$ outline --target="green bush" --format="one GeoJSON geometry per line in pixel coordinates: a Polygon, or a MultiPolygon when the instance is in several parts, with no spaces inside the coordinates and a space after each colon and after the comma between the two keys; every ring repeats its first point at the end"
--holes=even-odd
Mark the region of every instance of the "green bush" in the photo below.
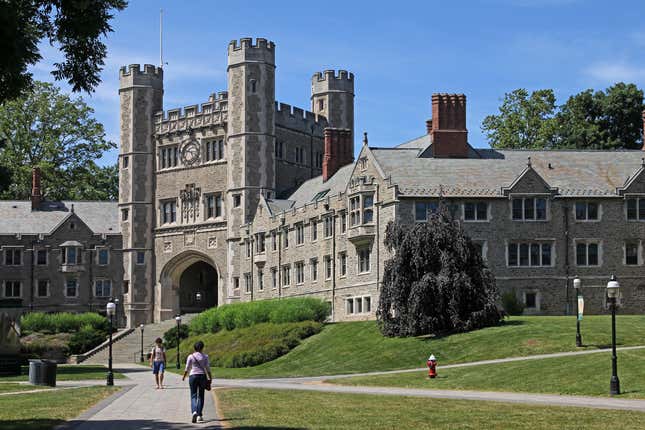
{"type": "Polygon", "coordinates": [[[276,300],[265,300],[231,304],[209,309],[196,316],[190,323],[190,335],[219,332],[221,330],[232,330],[251,326],[263,323],[281,323],[307,321],[323,322],[328,317],[330,310],[329,304],[322,299],[307,297],[309,298],[292,298],[276,300]]]}
{"type": "Polygon", "coordinates": [[[25,336],[20,339],[21,345],[21,353],[28,358],[63,358],[69,355],[70,351],[69,347],[69,343],[72,335],[68,333],[48,334],[35,333],[25,336]]]}
{"type": "MultiPolygon", "coordinates": [[[[164,343],[167,348],[175,348],[177,345],[177,332],[178,330],[176,325],[174,327],[165,332],[163,336],[164,343]]],[[[180,341],[189,337],[189,329],[188,325],[184,324],[180,324],[179,329],[179,335],[180,341]]]]}
{"type": "Polygon", "coordinates": [[[72,354],[80,354],[89,351],[106,340],[107,334],[106,332],[96,330],[91,324],[85,324],[77,332],[73,334],[69,342],[69,349],[72,354]]]}
{"type": "MultiPolygon", "coordinates": [[[[204,353],[209,355],[211,366],[216,367],[244,367],[255,366],[275,359],[287,353],[298,345],[304,339],[320,332],[322,328],[322,323],[311,321],[275,324],[273,323],[262,323],[249,327],[232,330],[223,330],[217,333],[204,334],[190,337],[181,342],[180,351],[183,360],[194,351],[193,346],[199,339],[205,343],[204,353]]],[[[174,356],[175,351],[169,351],[167,356],[174,356]]]]}
{"type": "Polygon", "coordinates": [[[524,310],[524,304],[520,302],[517,298],[515,291],[506,291],[502,296],[502,305],[505,311],[508,315],[515,316],[522,315],[524,310]]]}
{"type": "Polygon", "coordinates": [[[88,325],[98,332],[103,332],[107,333],[109,330],[109,322],[106,318],[96,313],[90,312],[77,314],[65,312],[61,313],[52,313],[33,312],[21,316],[21,328],[24,333],[31,333],[35,332],[48,333],[73,333],[78,331],[84,326],[88,325]]]}

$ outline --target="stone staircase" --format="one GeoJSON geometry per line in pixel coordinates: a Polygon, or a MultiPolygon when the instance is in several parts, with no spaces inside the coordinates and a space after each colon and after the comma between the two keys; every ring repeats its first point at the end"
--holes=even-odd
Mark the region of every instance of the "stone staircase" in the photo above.
{"type": "MultiPolygon", "coordinates": [[[[113,343],[112,348],[113,363],[131,363],[140,361],[141,347],[141,332],[139,328],[135,328],[132,332],[113,343]]],[[[151,350],[154,344],[155,339],[159,337],[163,338],[164,333],[176,325],[174,318],[154,324],[148,324],[144,326],[143,343],[144,360],[151,350]]],[[[81,363],[85,364],[107,364],[109,349],[105,347],[95,352],[81,363]]],[[[182,324],[189,324],[192,318],[198,314],[184,314],[182,317],[182,324]]]]}

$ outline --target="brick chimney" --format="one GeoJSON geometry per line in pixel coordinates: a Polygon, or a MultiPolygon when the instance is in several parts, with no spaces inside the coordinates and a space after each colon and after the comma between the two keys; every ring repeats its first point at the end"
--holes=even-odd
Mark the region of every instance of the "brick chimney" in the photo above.
{"type": "Polygon", "coordinates": [[[353,150],[352,133],[350,129],[334,128],[329,127],[324,129],[324,145],[323,168],[323,182],[325,182],[330,178],[342,167],[353,162],[353,150]]]}
{"type": "Polygon", "coordinates": [[[466,96],[462,94],[432,94],[432,120],[431,129],[433,157],[440,158],[468,158],[469,146],[467,140],[466,117],[466,96]]]}
{"type": "Polygon", "coordinates": [[[34,167],[32,170],[32,184],[31,201],[32,211],[39,210],[42,201],[41,186],[41,172],[39,167],[34,167]]]}
{"type": "Polygon", "coordinates": [[[426,130],[428,135],[431,135],[432,133],[432,119],[428,119],[430,120],[426,120],[426,130]]]}

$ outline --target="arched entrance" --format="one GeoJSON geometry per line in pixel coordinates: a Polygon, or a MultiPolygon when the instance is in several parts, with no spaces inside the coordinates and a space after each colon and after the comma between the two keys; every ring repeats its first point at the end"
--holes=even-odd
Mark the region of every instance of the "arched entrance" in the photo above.
{"type": "Polygon", "coordinates": [[[206,309],[217,306],[218,302],[217,297],[217,272],[213,266],[203,261],[198,261],[186,268],[181,275],[179,282],[179,301],[180,313],[191,313],[200,312],[206,309]]]}
{"type": "Polygon", "coordinates": [[[164,265],[156,286],[155,299],[155,321],[162,321],[173,318],[177,313],[196,313],[223,303],[223,292],[219,290],[219,286],[223,284],[217,265],[211,257],[196,250],[189,250],[175,256],[164,265]]]}

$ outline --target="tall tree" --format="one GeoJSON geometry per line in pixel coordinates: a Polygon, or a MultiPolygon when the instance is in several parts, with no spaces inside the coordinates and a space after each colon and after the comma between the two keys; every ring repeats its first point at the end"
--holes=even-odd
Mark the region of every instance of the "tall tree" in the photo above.
{"type": "Polygon", "coordinates": [[[460,224],[455,221],[443,206],[439,212],[431,216],[428,222],[411,225],[388,223],[384,244],[393,256],[385,264],[383,282],[377,313],[382,333],[388,336],[412,336],[432,333],[437,334],[456,331],[467,331],[499,323],[502,316],[496,305],[498,294],[494,277],[484,263],[480,252],[464,233],[460,224]]]}
{"type": "Polygon", "coordinates": [[[35,64],[42,58],[38,45],[42,40],[59,47],[64,55],[64,61],[55,64],[52,73],[56,80],[66,80],[74,91],[82,91],[91,92],[100,81],[99,75],[106,55],[106,47],[102,38],[112,31],[110,21],[113,17],[113,11],[123,10],[127,5],[127,0],[0,0],[0,103],[17,97],[32,85],[32,74],[28,72],[28,67],[35,64]]]}
{"type": "Polygon", "coordinates": [[[499,108],[499,114],[486,116],[482,124],[482,129],[489,140],[490,145],[494,148],[518,149],[523,148],[543,148],[552,146],[555,134],[555,124],[553,119],[555,112],[555,97],[552,89],[538,90],[530,93],[525,89],[521,88],[505,94],[502,104],[499,108]]]}
{"type": "Polygon", "coordinates": [[[0,105],[0,141],[4,141],[4,146],[0,151],[0,170],[6,170],[11,178],[9,187],[0,191],[0,199],[27,199],[31,190],[31,168],[37,166],[42,169],[45,197],[53,200],[74,199],[116,198],[117,168],[99,168],[95,162],[106,150],[117,147],[114,143],[107,140],[103,126],[92,117],[93,111],[80,97],[72,99],[50,83],[36,82],[32,91],[19,98],[0,105]]]}

